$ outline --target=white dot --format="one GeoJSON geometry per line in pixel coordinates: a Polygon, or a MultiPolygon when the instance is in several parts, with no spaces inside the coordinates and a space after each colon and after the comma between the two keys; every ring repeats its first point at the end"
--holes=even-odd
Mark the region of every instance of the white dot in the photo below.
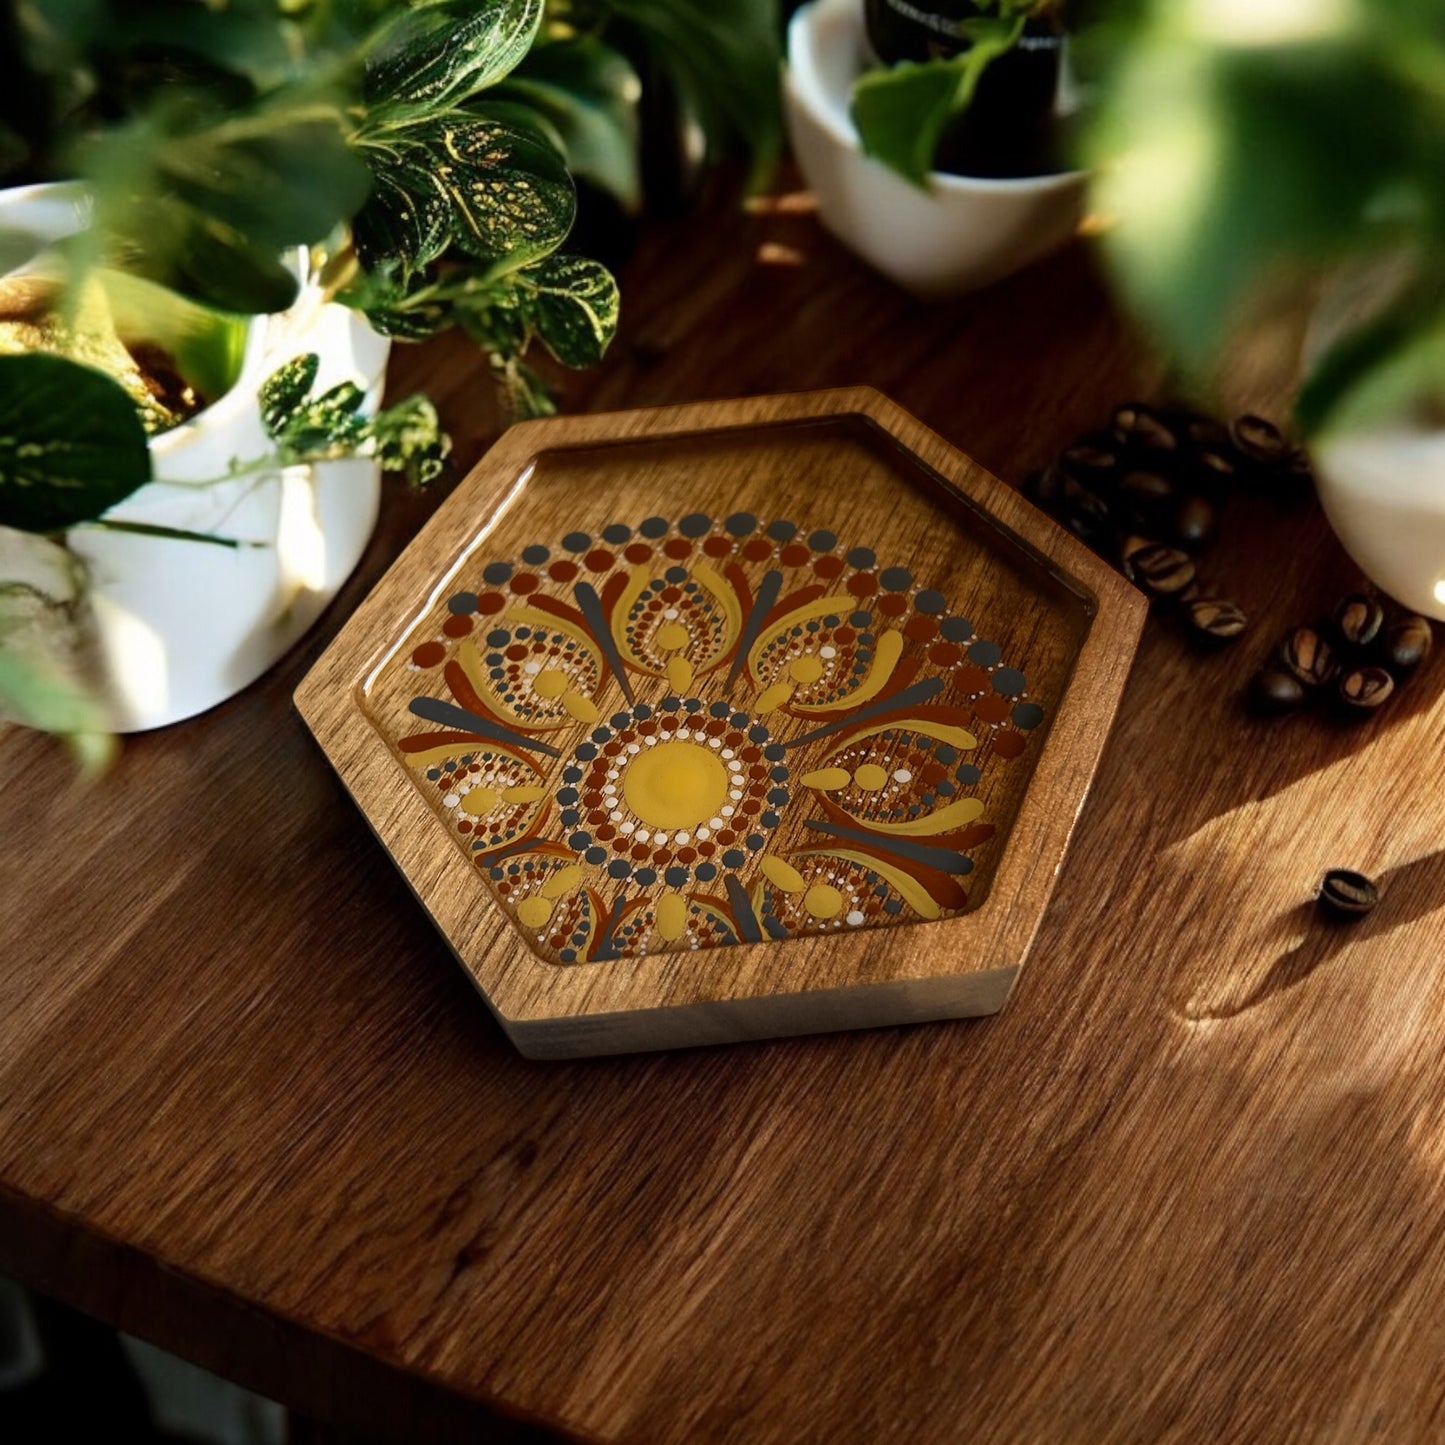
{"type": "Polygon", "coordinates": [[[449,807],[456,807],[460,800],[459,795],[454,792],[444,795],[443,802],[444,806],[449,807]]]}
{"type": "Polygon", "coordinates": [[[634,742],[626,745],[626,750],[631,754],[637,754],[640,750],[639,744],[634,742]]]}
{"type": "Polygon", "coordinates": [[[661,616],[666,620],[674,620],[678,618],[680,614],[678,608],[672,607],[664,610],[661,616]]]}
{"type": "Polygon", "coordinates": [[[609,820],[615,823],[619,822],[624,816],[620,809],[615,809],[609,813],[609,820]]]}
{"type": "Polygon", "coordinates": [[[716,830],[723,827],[723,821],[721,817],[715,817],[710,820],[708,825],[711,829],[716,830]]]}
{"type": "Polygon", "coordinates": [[[689,840],[689,833],[686,831],[680,831],[674,835],[673,841],[678,844],[686,844],[689,840]]]}
{"type": "Polygon", "coordinates": [[[825,659],[831,659],[837,656],[837,649],[831,645],[824,645],[819,650],[819,656],[825,659]]]}
{"type": "Polygon", "coordinates": [[[696,835],[699,840],[706,840],[710,835],[710,831],[707,826],[703,825],[696,828],[696,835]]]}
{"type": "Polygon", "coordinates": [[[735,789],[730,791],[730,797],[739,802],[743,797],[743,793],[741,789],[735,789]]]}
{"type": "Polygon", "coordinates": [[[846,921],[850,926],[861,926],[865,920],[864,915],[861,911],[855,909],[849,912],[846,916],[846,921]]]}
{"type": "Polygon", "coordinates": [[[637,824],[630,820],[619,824],[619,832],[625,836],[629,836],[635,831],[637,824]]]}
{"type": "Polygon", "coordinates": [[[735,755],[733,749],[727,748],[722,750],[721,755],[722,759],[732,759],[735,755]]]}
{"type": "Polygon", "coordinates": [[[721,816],[725,818],[733,816],[735,809],[731,804],[723,806],[719,811],[721,816]]]}
{"type": "Polygon", "coordinates": [[[909,783],[912,779],[912,774],[907,768],[900,768],[894,771],[893,777],[896,782],[903,784],[909,783]]]}
{"type": "Polygon", "coordinates": [[[709,739],[709,746],[715,749],[720,748],[721,744],[719,739],[714,737],[709,739]]]}
{"type": "Polygon", "coordinates": [[[536,659],[532,659],[525,663],[522,670],[529,675],[534,675],[538,673],[542,670],[542,664],[540,660],[536,659]]]}
{"type": "Polygon", "coordinates": [[[740,772],[742,768],[742,764],[738,761],[734,759],[728,763],[729,771],[736,772],[740,772]]]}
{"type": "Polygon", "coordinates": [[[645,842],[649,841],[651,835],[648,829],[644,828],[638,828],[635,835],[639,842],[645,842]]]}

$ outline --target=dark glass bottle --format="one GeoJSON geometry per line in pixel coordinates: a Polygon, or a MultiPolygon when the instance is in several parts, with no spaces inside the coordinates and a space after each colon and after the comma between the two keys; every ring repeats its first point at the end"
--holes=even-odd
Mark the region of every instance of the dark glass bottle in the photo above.
{"type": "MultiPolygon", "coordinates": [[[[969,107],[950,123],[940,141],[934,168],[952,173],[997,178],[1042,174],[1061,168],[1055,109],[1062,61],[1063,29],[1054,16],[1029,19],[1018,46],[991,62],[982,75],[969,107]]],[[[868,38],[879,61],[884,64],[955,56],[972,43],[960,32],[959,23],[985,14],[970,0],[864,0],[868,38]]]]}

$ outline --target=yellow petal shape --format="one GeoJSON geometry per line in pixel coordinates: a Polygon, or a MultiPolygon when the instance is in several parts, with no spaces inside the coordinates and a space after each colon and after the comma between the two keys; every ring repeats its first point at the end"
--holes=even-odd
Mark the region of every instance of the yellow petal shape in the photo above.
{"type": "Polygon", "coordinates": [[[564,708],[571,717],[582,722],[596,722],[600,715],[595,705],[587,698],[575,692],[564,693],[562,700],[564,708]]]}
{"type": "Polygon", "coordinates": [[[885,787],[888,781],[888,774],[880,765],[870,763],[859,766],[853,776],[854,783],[860,788],[866,791],[876,791],[885,787]]]}
{"type": "Polygon", "coordinates": [[[552,902],[542,897],[533,895],[523,900],[517,907],[517,915],[520,922],[525,926],[532,929],[540,929],[546,924],[551,915],[553,908],[552,902]]]}
{"type": "Polygon", "coordinates": [[[679,656],[668,658],[666,672],[669,685],[675,693],[683,693],[691,689],[694,673],[693,664],[686,658],[679,656]]]}
{"type": "Polygon", "coordinates": [[[675,651],[687,647],[690,639],[687,629],[681,624],[675,621],[667,621],[658,627],[652,638],[653,644],[658,649],[675,651]]]}
{"type": "Polygon", "coordinates": [[[670,892],[662,895],[657,903],[655,911],[655,929],[658,935],[665,940],[671,941],[681,937],[686,930],[688,919],[688,911],[686,901],[681,894],[670,892]]]}
{"type": "Polygon", "coordinates": [[[871,820],[866,825],[872,831],[898,836],[915,836],[946,832],[966,825],[978,819],[984,813],[984,804],[979,798],[965,798],[927,814],[898,823],[888,823],[871,820]]]}
{"type": "Polygon", "coordinates": [[[795,685],[791,682],[778,682],[766,689],[758,696],[753,709],[760,714],[769,713],[788,701],[795,690],[795,685]]]}
{"type": "Polygon", "coordinates": [[[534,676],[532,686],[537,695],[548,700],[561,697],[567,689],[569,680],[566,674],[557,669],[545,669],[534,676]]]}
{"type": "Polygon", "coordinates": [[[799,705],[799,710],[811,714],[850,710],[871,699],[880,693],[891,677],[903,650],[903,635],[895,630],[887,630],[879,636],[869,674],[859,686],[829,702],[809,706],[799,705]]]}
{"type": "Polygon", "coordinates": [[[966,729],[915,717],[907,717],[887,722],[861,732],[850,735],[850,742],[854,743],[885,732],[915,732],[952,745],[963,750],[973,749],[978,746],[977,738],[966,729]]]}
{"type": "Polygon", "coordinates": [[[577,865],[568,865],[558,870],[545,882],[540,891],[540,897],[547,899],[555,899],[571,891],[582,883],[585,871],[577,865]]]}
{"type": "Polygon", "coordinates": [[[820,791],[831,791],[846,787],[851,782],[851,776],[847,770],[840,767],[826,767],[811,771],[803,775],[800,780],[803,786],[820,791]]]}
{"type": "Polygon", "coordinates": [[[890,883],[916,913],[926,920],[935,920],[943,914],[941,907],[912,875],[871,855],[841,849],[831,851],[826,855],[861,864],[890,883]]]}
{"type": "Polygon", "coordinates": [[[522,804],[534,802],[548,796],[549,791],[546,787],[531,785],[525,786],[515,786],[504,788],[502,792],[502,797],[508,804],[522,804]]]}
{"type": "Polygon", "coordinates": [[[857,605],[857,599],[847,594],[817,598],[788,613],[778,620],[755,642],[748,655],[748,669],[757,683],[763,682],[759,666],[762,655],[768,644],[778,637],[787,634],[794,627],[831,614],[849,614],[857,605]]]}
{"type": "Polygon", "coordinates": [[[498,806],[502,797],[495,788],[483,786],[474,786],[461,798],[460,806],[462,811],[473,816],[480,816],[488,814],[498,806]]]}
{"type": "Polygon", "coordinates": [[[803,892],[806,886],[803,876],[792,866],[780,858],[765,856],[760,863],[760,871],[781,890],[788,893],[796,893],[803,892]]]}

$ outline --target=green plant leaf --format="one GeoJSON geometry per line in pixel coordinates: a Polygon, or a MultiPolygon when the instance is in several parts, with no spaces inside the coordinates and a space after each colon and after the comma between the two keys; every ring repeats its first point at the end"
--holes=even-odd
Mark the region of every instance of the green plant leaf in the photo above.
{"type": "Polygon", "coordinates": [[[514,107],[493,107],[485,114],[456,114],[404,127],[382,126],[366,130],[356,141],[377,181],[373,195],[356,219],[353,232],[359,257],[368,270],[393,260],[410,271],[433,261],[449,241],[475,258],[506,270],[521,266],[550,252],[565,238],[575,215],[575,194],[562,157],[514,107]]]}
{"type": "Polygon", "coordinates": [[[31,532],[56,532],[99,516],[151,479],[150,457],[142,424],[131,400],[119,385],[103,373],[56,356],[36,353],[0,357],[0,524],[31,532]]]}
{"type": "Polygon", "coordinates": [[[635,211],[642,201],[639,169],[637,102],[641,86],[634,68],[622,54],[592,36],[580,35],[535,46],[520,66],[492,92],[499,99],[518,100],[535,108],[557,134],[570,171],[613,195],[624,208],[635,211]]]}
{"type": "Polygon", "coordinates": [[[275,370],[262,383],[258,394],[263,425],[268,435],[275,440],[296,415],[310,394],[319,369],[319,355],[312,352],[298,355],[275,370]]]}
{"type": "Polygon", "coordinates": [[[961,26],[972,39],[971,47],[957,56],[921,62],[903,62],[890,68],[866,71],[855,83],[852,98],[852,114],[864,152],[884,163],[915,185],[925,189],[942,134],[953,117],[966,109],[988,64],[1017,45],[1026,23],[1024,15],[1012,17],[978,17],[961,26]]]}
{"type": "Polygon", "coordinates": [[[583,257],[554,255],[515,274],[513,278],[527,323],[555,358],[565,366],[578,369],[595,365],[601,360],[617,329],[620,300],[617,283],[609,271],[598,262],[583,257]]]}
{"type": "Polygon", "coordinates": [[[741,140],[753,159],[753,180],[758,182],[774,161],[780,144],[781,120],[779,83],[781,27],[776,0],[600,0],[597,9],[623,23],[668,77],[679,96],[701,124],[714,154],[721,154],[733,140],[741,140]]]}
{"type": "Polygon", "coordinates": [[[429,113],[454,104],[496,82],[513,69],[529,49],[542,19],[544,0],[445,0],[413,6],[366,67],[364,90],[369,107],[389,106],[424,107],[429,113]]]}

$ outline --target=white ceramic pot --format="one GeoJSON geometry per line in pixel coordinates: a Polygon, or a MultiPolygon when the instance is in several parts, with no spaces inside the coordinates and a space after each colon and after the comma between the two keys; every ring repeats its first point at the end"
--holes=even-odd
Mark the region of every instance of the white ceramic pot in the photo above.
{"type": "Polygon", "coordinates": [[[1401,425],[1328,437],[1313,449],[1317,490],[1328,519],[1347,551],[1368,577],[1398,602],[1424,615],[1445,621],[1445,432],[1401,425]]]}
{"type": "MultiPolygon", "coordinates": [[[[86,528],[72,529],[66,543],[85,566],[97,652],[119,732],[143,731],[191,717],[234,695],[266,670],[307,630],[355,567],[375,526],[380,494],[379,470],[371,460],[351,460],[244,476],[210,485],[198,485],[265,457],[272,448],[261,424],[257,388],[276,367],[301,352],[319,354],[318,391],[349,379],[364,388],[370,413],[379,405],[389,347],[354,311],[325,301],[319,288],[305,280],[297,301],[286,313],[255,318],[250,325],[239,377],[227,392],[193,419],[151,441],[154,480],[106,514],[108,519],[210,534],[254,544],[236,548],[86,528]]],[[[85,197],[71,187],[37,187],[0,192],[0,230],[25,232],[46,244],[85,227],[85,197]]]]}
{"type": "Polygon", "coordinates": [[[863,155],[850,112],[851,86],[869,61],[861,0],[816,0],[795,12],[788,32],[788,62],[784,85],[785,114],[794,154],[827,228],[871,265],[907,289],[925,297],[956,294],[982,287],[1032,263],[1073,236],[1083,213],[1087,176],[1081,172],[1015,179],[982,179],[934,172],[927,191],[919,189],[877,161],[863,155]]]}

